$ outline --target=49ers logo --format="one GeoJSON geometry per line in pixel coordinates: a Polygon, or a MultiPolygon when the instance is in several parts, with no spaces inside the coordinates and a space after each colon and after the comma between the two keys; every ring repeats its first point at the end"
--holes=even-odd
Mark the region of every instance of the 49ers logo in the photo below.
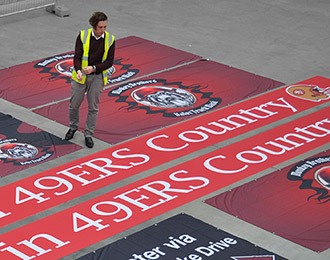
{"type": "Polygon", "coordinates": [[[292,85],[286,88],[287,93],[295,97],[302,99],[318,102],[325,99],[329,99],[330,97],[330,87],[323,89],[318,86],[314,85],[292,85]]]}
{"type": "Polygon", "coordinates": [[[325,203],[330,201],[330,193],[329,195],[330,187],[330,155],[326,155],[307,159],[295,165],[288,173],[287,178],[292,181],[300,181],[302,182],[299,188],[303,190],[309,189],[315,191],[308,199],[317,199],[320,203],[325,203]]]}
{"type": "MultiPolygon", "coordinates": [[[[64,79],[68,83],[70,83],[73,69],[74,69],[73,60],[74,53],[69,53],[67,54],[54,56],[38,62],[34,66],[34,68],[43,69],[39,72],[49,74],[48,79],[51,80],[64,79]]],[[[114,60],[113,66],[109,68],[107,73],[108,75],[108,79],[107,84],[112,84],[124,81],[133,77],[138,74],[139,70],[132,68],[132,64],[128,64],[128,60],[121,58],[119,58],[114,60]]]]}

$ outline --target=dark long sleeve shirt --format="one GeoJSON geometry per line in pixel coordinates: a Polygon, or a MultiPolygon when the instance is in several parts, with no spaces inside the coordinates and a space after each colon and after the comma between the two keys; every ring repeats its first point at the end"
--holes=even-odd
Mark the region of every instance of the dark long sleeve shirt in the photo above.
{"type": "MultiPolygon", "coordinates": [[[[92,66],[95,65],[96,67],[96,74],[98,74],[105,70],[109,68],[113,65],[115,49],[115,41],[114,41],[109,50],[108,55],[106,61],[105,60],[102,64],[102,60],[104,52],[104,43],[105,39],[101,37],[101,38],[97,40],[92,36],[91,35],[90,42],[90,47],[88,59],[88,64],[92,66]]],[[[74,67],[76,71],[81,70],[82,70],[82,65],[83,45],[81,39],[80,34],[79,34],[76,40],[75,48],[74,61],[74,67]]]]}

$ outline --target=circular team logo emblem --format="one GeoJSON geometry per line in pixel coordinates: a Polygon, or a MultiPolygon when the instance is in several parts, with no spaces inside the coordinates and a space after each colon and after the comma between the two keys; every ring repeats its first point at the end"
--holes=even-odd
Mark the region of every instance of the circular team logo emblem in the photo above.
{"type": "MultiPolygon", "coordinates": [[[[73,60],[71,59],[69,60],[65,60],[57,63],[55,66],[56,71],[63,75],[67,76],[71,78],[72,77],[72,73],[74,69],[74,67],[73,60]]],[[[110,77],[116,72],[116,70],[115,66],[113,66],[109,68],[107,72],[107,76],[110,77]]]]}
{"type": "Polygon", "coordinates": [[[161,86],[145,86],[147,87],[142,87],[135,90],[131,93],[132,98],[139,103],[143,105],[154,107],[163,108],[176,108],[193,107],[193,106],[197,99],[193,94],[185,90],[176,88],[161,86]]]}
{"type": "Polygon", "coordinates": [[[0,145],[0,158],[13,159],[17,160],[18,159],[30,159],[35,157],[38,153],[38,149],[35,147],[29,144],[23,143],[6,143],[0,145]]]}
{"type": "MultiPolygon", "coordinates": [[[[47,73],[49,80],[65,79],[67,83],[70,83],[74,66],[73,58],[74,54],[72,53],[50,57],[44,60],[40,61],[34,65],[34,68],[41,69],[40,73],[47,73]]],[[[114,60],[113,66],[108,69],[107,73],[108,79],[107,84],[112,84],[127,80],[133,77],[139,73],[139,69],[134,69],[132,64],[129,64],[129,60],[120,58],[114,60]]]]}
{"type": "Polygon", "coordinates": [[[330,166],[326,166],[319,169],[315,172],[315,179],[320,185],[329,190],[330,190],[330,166]]]}
{"type": "Polygon", "coordinates": [[[330,97],[330,88],[323,89],[316,85],[293,85],[286,88],[287,93],[295,97],[302,99],[318,102],[325,99],[329,99],[330,97]]]}
{"type": "Polygon", "coordinates": [[[113,88],[108,92],[108,96],[111,97],[116,98],[116,102],[124,104],[120,109],[124,109],[130,111],[144,110],[148,114],[162,113],[164,117],[182,117],[196,115],[207,112],[221,104],[222,99],[218,97],[213,97],[213,92],[207,92],[207,86],[196,85],[186,86],[181,83],[183,82],[169,82],[165,79],[148,79],[142,80],[132,81],[113,88]]]}
{"type": "Polygon", "coordinates": [[[34,68],[39,69],[40,69],[39,74],[40,72],[43,76],[43,78],[45,78],[49,80],[50,81],[61,79],[66,81],[66,83],[70,83],[73,69],[73,59],[74,53],[70,53],[66,54],[50,57],[40,61],[34,65],[34,68]],[[44,76],[45,74],[47,76],[45,77],[44,76]]]}
{"type": "Polygon", "coordinates": [[[71,59],[69,60],[65,60],[57,63],[55,66],[56,71],[63,75],[70,77],[72,76],[72,73],[74,68],[73,64],[73,60],[71,59]]]}
{"type": "Polygon", "coordinates": [[[308,198],[308,200],[312,199],[316,199],[318,202],[323,203],[330,201],[330,197],[329,193],[330,187],[330,155],[320,156],[314,158],[310,158],[305,160],[298,163],[290,169],[287,175],[288,180],[293,181],[297,181],[301,182],[298,189],[305,190],[310,190],[311,194],[308,198]]]}

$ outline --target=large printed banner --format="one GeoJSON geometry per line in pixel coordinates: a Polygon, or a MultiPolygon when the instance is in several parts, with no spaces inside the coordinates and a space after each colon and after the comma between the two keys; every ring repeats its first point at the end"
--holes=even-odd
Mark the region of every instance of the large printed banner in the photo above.
{"type": "MultiPolygon", "coordinates": [[[[146,133],[210,111],[217,108],[223,107],[278,87],[284,84],[279,82],[244,71],[211,61],[202,60],[168,71],[117,86],[106,91],[101,98],[97,125],[94,136],[109,143],[115,144],[146,133]]],[[[68,113],[69,101],[70,100],[34,110],[35,112],[65,125],[69,125],[68,113]]],[[[80,129],[84,129],[88,108],[87,101],[81,106],[81,116],[80,129]]]]}
{"type": "Polygon", "coordinates": [[[282,169],[278,171],[254,181],[241,186],[207,200],[206,203],[235,216],[303,246],[318,252],[323,251],[330,248],[330,224],[329,220],[330,206],[330,150],[328,150],[282,169]]]}
{"type": "MultiPolygon", "coordinates": [[[[71,90],[71,86],[70,82],[73,68],[73,52],[69,52],[63,54],[57,55],[36,61],[0,70],[0,97],[17,104],[28,108],[32,108],[70,97],[71,90]]],[[[116,48],[114,65],[110,70],[112,77],[107,84],[113,84],[122,82],[126,80],[156,72],[168,68],[199,59],[202,57],[196,55],[140,38],[133,36],[116,40],[116,48]]]]}
{"type": "MultiPolygon", "coordinates": [[[[57,259],[105,239],[113,235],[208,194],[254,174],[312,150],[329,141],[330,131],[329,107],[303,117],[215,151],[195,159],[153,175],[90,200],[8,232],[0,236],[0,256],[6,259],[17,259],[17,255],[25,255],[26,259],[57,259]]],[[[31,194],[25,199],[41,203],[48,199],[41,193],[31,194]]],[[[70,189],[67,185],[60,192],[65,193],[70,189]]]]}
{"type": "Polygon", "coordinates": [[[61,139],[34,126],[25,123],[8,115],[4,114],[0,112],[0,177],[3,177],[41,163],[45,161],[51,160],[80,149],[81,147],[70,142],[61,139]]]}
{"type": "MultiPolygon", "coordinates": [[[[292,86],[275,90],[234,105],[194,118],[173,126],[134,139],[99,152],[37,174],[0,188],[0,197],[6,197],[6,200],[0,200],[0,227],[4,226],[103,187],[115,182],[209,146],[231,138],[298,113],[328,101],[325,99],[316,101],[309,98],[303,99],[294,96],[288,93],[292,86]]],[[[330,84],[330,80],[322,77],[315,77],[308,80],[295,84],[304,87],[310,85],[317,86],[321,89],[330,84]]]]}
{"type": "Polygon", "coordinates": [[[185,214],[180,214],[161,222],[104,247],[80,258],[77,260],[122,260],[145,259],[162,259],[185,260],[200,260],[204,259],[215,260],[223,259],[240,260],[284,260],[285,258],[265,250],[247,241],[216,228],[197,219],[185,214]]]}

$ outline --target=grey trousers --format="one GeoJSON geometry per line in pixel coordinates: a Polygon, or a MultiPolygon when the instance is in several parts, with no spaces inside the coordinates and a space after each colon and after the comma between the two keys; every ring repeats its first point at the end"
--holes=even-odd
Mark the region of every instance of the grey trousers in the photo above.
{"type": "Polygon", "coordinates": [[[88,112],[85,129],[85,137],[91,137],[93,136],[96,124],[98,112],[98,107],[101,95],[104,87],[103,82],[103,78],[102,74],[90,74],[92,75],[87,75],[86,79],[85,84],[80,84],[72,79],[71,86],[71,96],[69,108],[69,112],[70,128],[74,130],[78,129],[79,125],[79,109],[84,99],[85,93],[86,91],[87,95],[88,107],[88,112]]]}

